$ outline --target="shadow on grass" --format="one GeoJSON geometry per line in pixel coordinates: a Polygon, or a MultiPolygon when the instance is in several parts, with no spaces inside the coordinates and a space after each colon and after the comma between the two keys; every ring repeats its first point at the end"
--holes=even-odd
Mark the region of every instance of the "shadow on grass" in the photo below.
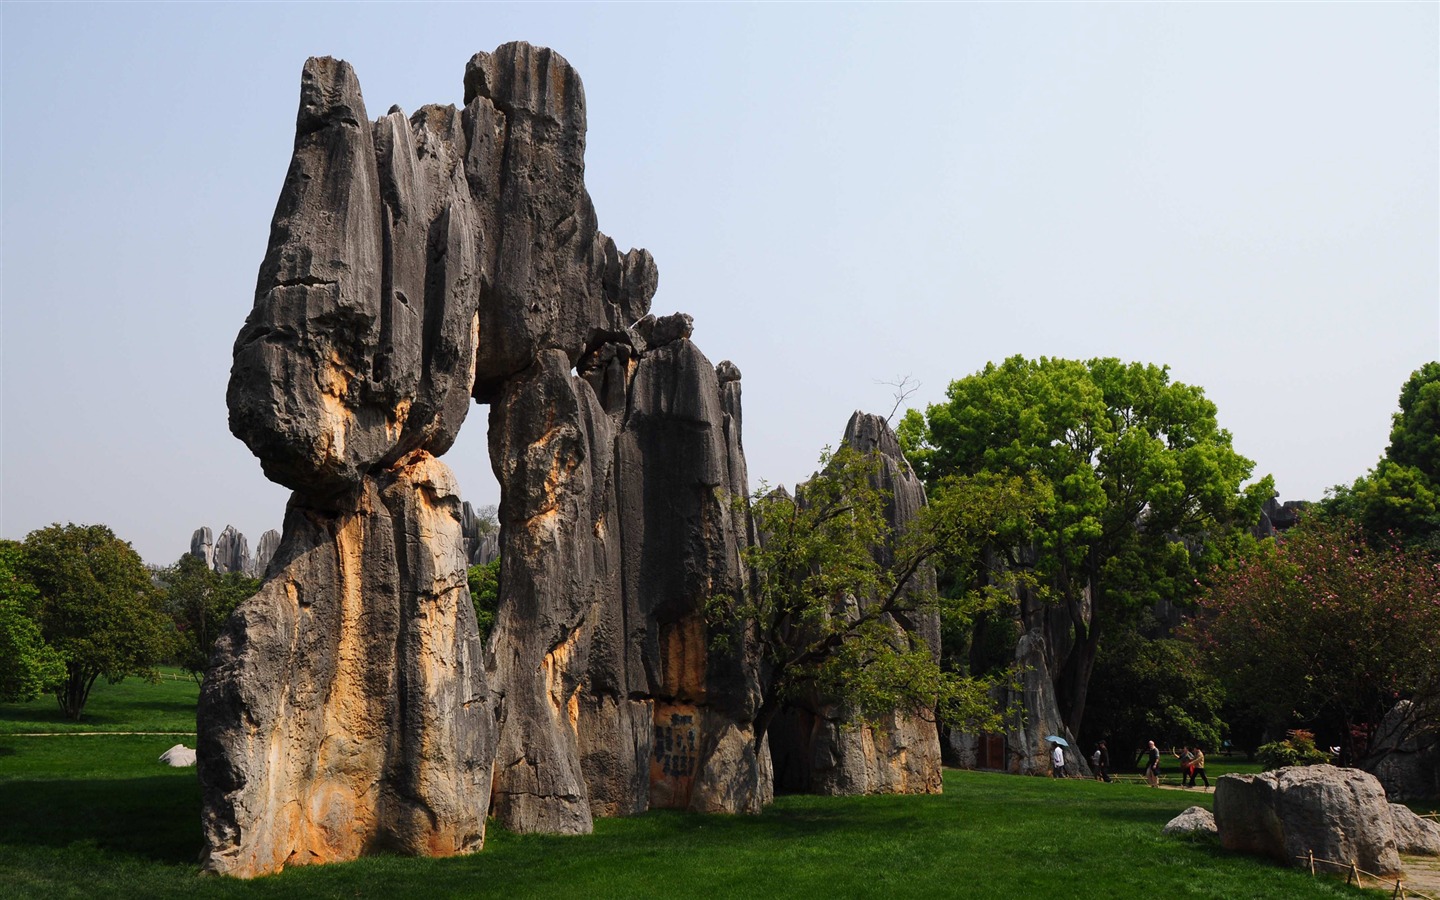
{"type": "Polygon", "coordinates": [[[80,844],[166,863],[194,863],[202,846],[199,783],[162,776],[131,779],[57,780],[23,780],[0,782],[0,808],[7,811],[0,819],[0,845],[66,848],[80,844]]]}

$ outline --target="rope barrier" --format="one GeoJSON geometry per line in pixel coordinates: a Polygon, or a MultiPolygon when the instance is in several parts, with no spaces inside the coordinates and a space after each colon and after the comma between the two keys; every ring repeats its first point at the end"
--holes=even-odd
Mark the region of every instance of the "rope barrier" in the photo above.
{"type": "MultiPolygon", "coordinates": [[[[1315,857],[1313,850],[1305,855],[1296,855],[1297,860],[1307,861],[1313,878],[1316,874],[1316,863],[1334,866],[1337,872],[1343,869],[1347,874],[1347,885],[1352,883],[1359,887],[1364,888],[1362,876],[1369,876],[1377,883],[1376,887],[1383,889],[1383,884],[1391,880],[1390,878],[1360,869],[1354,859],[1348,863],[1315,857]]],[[[1391,898],[1416,898],[1416,900],[1440,900],[1433,895],[1404,887],[1403,878],[1394,879],[1394,888],[1391,898]]]]}

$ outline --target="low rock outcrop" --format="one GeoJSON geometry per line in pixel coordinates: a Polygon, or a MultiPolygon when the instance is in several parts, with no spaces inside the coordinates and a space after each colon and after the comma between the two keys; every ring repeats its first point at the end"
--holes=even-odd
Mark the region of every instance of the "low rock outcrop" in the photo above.
{"type": "Polygon", "coordinates": [[[1403,804],[1391,803],[1390,808],[1398,853],[1440,856],[1440,823],[1433,819],[1422,818],[1403,804]]]}
{"type": "Polygon", "coordinates": [[[1213,810],[1222,845],[1230,850],[1268,856],[1288,866],[1308,865],[1308,857],[1357,865],[1362,869],[1382,876],[1401,872],[1390,805],[1378,780],[1359,770],[1320,765],[1305,767],[1289,767],[1257,775],[1225,775],[1217,780],[1213,810]]]}
{"type": "Polygon", "coordinates": [[[1213,835],[1218,833],[1215,817],[1210,810],[1200,806],[1191,806],[1167,823],[1161,833],[1173,835],[1182,834],[1209,834],[1213,835]]]}

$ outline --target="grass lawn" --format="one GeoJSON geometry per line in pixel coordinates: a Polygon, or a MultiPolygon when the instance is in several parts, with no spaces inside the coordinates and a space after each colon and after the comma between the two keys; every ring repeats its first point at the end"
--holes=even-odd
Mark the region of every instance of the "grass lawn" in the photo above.
{"type": "Polygon", "coordinates": [[[79,723],[64,717],[55,698],[48,694],[24,704],[0,703],[0,736],[27,733],[82,733],[142,731],[195,733],[195,710],[200,688],[189,674],[178,668],[161,668],[159,683],[152,684],[133,676],[113,685],[100,678],[94,686],[79,723]]]}
{"type": "MultiPolygon", "coordinates": [[[[19,737],[14,717],[0,740],[0,897],[460,897],[552,898],[563,897],[940,897],[1270,898],[1367,896],[1340,883],[1224,852],[1214,841],[1162,837],[1162,825],[1189,804],[1210,805],[1214,796],[1128,785],[949,771],[940,796],[845,798],[783,797],[761,816],[725,817],[664,812],[597,822],[594,835],[579,837],[516,835],[492,826],[483,853],[444,861],[383,857],[293,871],[248,882],[201,877],[195,862],[200,848],[199,791],[194,769],[168,769],[155,760],[176,738],[163,736],[19,737]]],[[[96,707],[105,728],[136,713],[119,713],[131,700],[96,707]]],[[[175,701],[173,686],[148,686],[167,704],[175,701]]]]}

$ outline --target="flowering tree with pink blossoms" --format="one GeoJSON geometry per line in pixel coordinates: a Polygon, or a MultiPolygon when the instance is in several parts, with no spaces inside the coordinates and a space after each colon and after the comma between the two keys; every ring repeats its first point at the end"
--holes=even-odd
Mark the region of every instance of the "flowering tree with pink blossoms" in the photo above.
{"type": "MultiPolygon", "coordinates": [[[[1440,565],[1418,552],[1368,544],[1359,526],[1347,520],[1315,515],[1290,531],[1281,543],[1266,542],[1258,553],[1218,577],[1200,601],[1200,612],[1189,629],[1233,699],[1260,712],[1271,724],[1286,725],[1324,717],[1343,722],[1350,735],[1365,735],[1399,699],[1409,699],[1428,714],[1417,718],[1418,728],[1440,727],[1440,565]]],[[[1371,749],[1363,743],[1353,748],[1361,762],[1371,749]]]]}

